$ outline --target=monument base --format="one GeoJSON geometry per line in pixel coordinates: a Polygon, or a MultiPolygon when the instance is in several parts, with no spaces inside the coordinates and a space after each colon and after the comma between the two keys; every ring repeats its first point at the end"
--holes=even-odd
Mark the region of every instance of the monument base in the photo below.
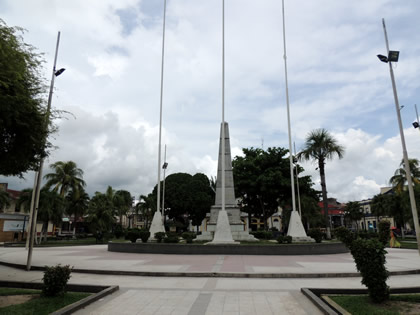
{"type": "MultiPolygon", "coordinates": [[[[233,205],[226,205],[226,210],[229,221],[230,228],[233,240],[236,241],[240,241],[257,242],[260,241],[256,238],[245,229],[245,224],[240,219],[240,211],[238,207],[233,205]]],[[[221,210],[221,205],[214,205],[211,209],[210,218],[205,231],[202,232],[202,234],[197,236],[196,241],[212,241],[214,238],[214,234],[216,230],[216,227],[218,215],[221,210]]]]}
{"type": "Polygon", "coordinates": [[[156,241],[155,237],[155,233],[160,232],[165,232],[162,215],[161,215],[160,211],[156,211],[154,214],[151,225],[149,230],[150,234],[150,237],[148,241],[152,241],[150,242],[156,241]]]}

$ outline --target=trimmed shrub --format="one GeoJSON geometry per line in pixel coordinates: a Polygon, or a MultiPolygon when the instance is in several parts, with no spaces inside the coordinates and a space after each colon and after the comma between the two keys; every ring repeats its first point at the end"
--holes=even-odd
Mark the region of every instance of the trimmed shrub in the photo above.
{"type": "Polygon", "coordinates": [[[161,243],[164,238],[165,238],[166,234],[165,232],[156,232],[154,236],[157,242],[160,243],[161,243]]]}
{"type": "Polygon", "coordinates": [[[314,239],[316,242],[317,243],[321,243],[323,238],[324,233],[318,228],[313,228],[308,231],[307,235],[314,239]]]}
{"type": "Polygon", "coordinates": [[[164,243],[177,243],[179,242],[179,238],[177,234],[175,233],[167,233],[167,237],[166,237],[163,239],[164,243]]]}
{"type": "Polygon", "coordinates": [[[378,233],[378,237],[379,241],[383,243],[385,246],[389,244],[390,238],[390,222],[386,220],[382,220],[379,222],[378,229],[379,229],[378,233]]]}
{"type": "Polygon", "coordinates": [[[194,238],[196,237],[195,233],[191,232],[183,232],[185,233],[181,233],[183,234],[181,235],[183,239],[185,239],[187,243],[192,243],[194,238]]]}
{"type": "Polygon", "coordinates": [[[358,238],[365,239],[370,239],[377,238],[378,236],[378,234],[376,232],[372,231],[368,231],[360,230],[362,231],[358,231],[357,236],[358,238]]]}
{"type": "Polygon", "coordinates": [[[377,238],[366,239],[360,238],[356,239],[353,233],[344,227],[336,228],[336,235],[350,250],[356,264],[357,269],[361,274],[362,278],[362,282],[368,289],[370,299],[374,302],[377,303],[383,302],[389,298],[389,288],[386,283],[389,274],[385,266],[386,260],[385,254],[386,256],[385,244],[377,238]]]}
{"type": "Polygon", "coordinates": [[[286,236],[284,236],[284,241],[289,244],[291,244],[293,239],[292,236],[288,235],[286,236]]]}
{"type": "Polygon", "coordinates": [[[255,236],[258,239],[263,240],[261,239],[268,240],[273,238],[273,234],[272,231],[268,231],[260,230],[261,231],[256,231],[249,233],[255,236]]]}
{"type": "Polygon", "coordinates": [[[362,283],[367,286],[370,298],[373,302],[378,303],[385,301],[389,298],[389,288],[386,283],[389,276],[389,274],[385,266],[386,260],[386,252],[384,244],[377,239],[358,239],[354,241],[353,240],[351,252],[355,260],[357,269],[359,270],[362,276],[362,283]]]}
{"type": "Polygon", "coordinates": [[[71,275],[72,268],[68,265],[63,266],[59,265],[52,267],[45,266],[45,270],[43,278],[42,296],[50,297],[62,295],[66,292],[66,288],[68,280],[70,279],[71,275]]]}
{"type": "Polygon", "coordinates": [[[126,234],[127,239],[131,241],[133,243],[135,243],[138,238],[140,238],[140,230],[136,228],[133,229],[129,230],[128,230],[126,234]]]}
{"type": "Polygon", "coordinates": [[[284,241],[284,237],[285,236],[281,235],[277,238],[277,242],[280,244],[282,244],[284,241]]]}
{"type": "Polygon", "coordinates": [[[122,237],[124,235],[124,231],[122,226],[121,224],[117,224],[114,229],[114,233],[116,238],[118,239],[122,237]]]}
{"type": "Polygon", "coordinates": [[[139,238],[143,241],[141,242],[146,243],[150,237],[150,232],[146,230],[140,230],[139,233],[139,238]]]}
{"type": "Polygon", "coordinates": [[[336,237],[342,242],[350,249],[351,249],[352,242],[354,241],[355,237],[355,236],[351,231],[346,228],[342,226],[334,230],[335,231],[336,237]]]}

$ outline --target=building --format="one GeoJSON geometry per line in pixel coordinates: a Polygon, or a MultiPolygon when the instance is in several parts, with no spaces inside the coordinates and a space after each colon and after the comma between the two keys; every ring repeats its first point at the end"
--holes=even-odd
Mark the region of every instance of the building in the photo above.
{"type": "MultiPolygon", "coordinates": [[[[345,205],[344,203],[336,202],[338,201],[334,198],[328,198],[327,201],[328,213],[329,219],[331,223],[331,226],[333,229],[345,225],[344,222],[344,213],[345,205]]],[[[321,210],[321,214],[324,215],[324,205],[322,201],[321,201],[317,204],[320,206],[321,210]]]]}
{"type": "Polygon", "coordinates": [[[29,215],[21,212],[16,206],[20,195],[20,191],[8,189],[8,183],[0,183],[0,190],[5,192],[9,195],[10,201],[10,205],[1,210],[0,217],[0,242],[12,242],[19,241],[23,240],[26,236],[26,231],[29,219],[29,215]]]}

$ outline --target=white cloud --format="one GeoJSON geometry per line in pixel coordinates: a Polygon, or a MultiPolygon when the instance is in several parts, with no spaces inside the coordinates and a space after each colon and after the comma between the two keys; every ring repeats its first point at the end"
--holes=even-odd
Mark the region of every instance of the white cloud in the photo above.
{"type": "MultiPolygon", "coordinates": [[[[45,77],[49,78],[53,60],[57,30],[62,32],[57,65],[68,70],[55,81],[54,107],[74,112],[77,118],[59,122],[60,132],[52,142],[60,147],[50,158],[49,163],[59,160],[73,160],[84,170],[89,191],[104,190],[108,184],[137,194],[150,192],[157,179],[157,151],[159,116],[162,27],[162,4],[152,0],[50,1],[9,0],[1,2],[2,18],[10,25],[18,25],[29,29],[24,38],[46,54],[45,77]]],[[[327,162],[327,185],[330,195],[342,201],[361,199],[375,193],[376,185],[384,186],[401,160],[401,147],[396,122],[388,69],[375,56],[385,50],[381,18],[386,16],[391,48],[401,50],[400,61],[395,71],[401,104],[407,105],[401,113],[405,123],[410,124],[414,117],[410,104],[418,103],[420,35],[413,31],[419,28],[418,12],[420,5],[415,1],[376,0],[360,2],[344,2],[333,0],[305,1],[286,1],[287,54],[293,141],[299,150],[310,129],[324,127],[331,131],[346,148],[345,158],[327,162]]],[[[204,172],[210,176],[216,173],[221,112],[221,2],[198,0],[168,1],[163,103],[163,128],[162,143],[168,146],[168,174],[178,172],[204,172]]],[[[282,35],[281,1],[263,0],[260,4],[250,0],[234,0],[226,2],[226,119],[229,123],[233,157],[244,147],[288,146],[285,100],[282,35]]],[[[410,157],[420,158],[418,130],[406,128],[407,144],[410,157]]],[[[18,188],[31,186],[31,175],[27,182],[6,178],[18,188]]],[[[314,164],[308,163],[304,166],[317,183],[318,175],[314,164]]]]}

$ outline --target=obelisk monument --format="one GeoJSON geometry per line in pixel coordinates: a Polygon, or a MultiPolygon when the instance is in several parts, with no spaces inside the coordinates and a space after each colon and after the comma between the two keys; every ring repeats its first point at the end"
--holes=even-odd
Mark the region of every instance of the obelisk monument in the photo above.
{"type": "Polygon", "coordinates": [[[207,224],[207,230],[197,237],[197,240],[212,240],[216,234],[216,229],[220,211],[222,210],[222,189],[223,189],[221,181],[222,175],[222,160],[224,160],[225,183],[224,187],[225,199],[225,209],[227,213],[228,220],[233,240],[259,241],[254,236],[249,234],[248,230],[244,222],[241,221],[240,212],[235,196],[234,187],[234,182],[232,169],[229,130],[228,122],[221,123],[219,150],[217,179],[216,184],[216,191],[215,204],[211,207],[210,218],[207,224]],[[225,146],[225,150],[222,150],[222,143],[224,142],[225,146]],[[224,159],[222,159],[222,151],[224,151],[224,159]],[[222,136],[223,132],[225,139],[223,141],[222,136]],[[224,125],[224,133],[222,129],[224,125]]]}

